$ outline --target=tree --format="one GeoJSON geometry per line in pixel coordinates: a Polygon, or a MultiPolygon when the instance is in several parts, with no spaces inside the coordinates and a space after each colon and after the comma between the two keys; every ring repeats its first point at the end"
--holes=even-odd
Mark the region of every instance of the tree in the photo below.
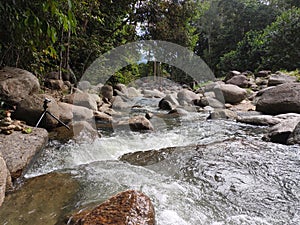
{"type": "MultiPolygon", "coordinates": [[[[31,1],[13,0],[8,0],[4,2],[0,2],[0,34],[0,47],[1,51],[0,62],[1,67],[6,65],[19,67],[30,70],[38,74],[45,72],[47,68],[60,67],[60,72],[63,62],[69,61],[63,57],[63,52],[67,52],[68,48],[64,48],[69,44],[71,33],[75,33],[76,21],[73,12],[72,4],[71,0],[65,1],[54,0],[42,1],[35,0],[31,1]]],[[[68,57],[68,52],[65,56],[68,57]]]]}
{"type": "MultiPolygon", "coordinates": [[[[171,42],[192,49],[195,47],[197,36],[195,32],[196,30],[193,23],[198,18],[201,7],[200,3],[197,1],[186,0],[180,1],[162,1],[158,0],[150,1],[140,1],[137,10],[136,16],[141,28],[141,39],[150,40],[161,40],[171,42]]],[[[181,71],[171,68],[167,65],[160,62],[156,62],[154,58],[152,65],[153,69],[147,71],[152,71],[154,76],[161,75],[164,70],[167,70],[170,74],[175,76],[181,79],[183,75],[181,71]]]]}
{"type": "Polygon", "coordinates": [[[300,69],[300,64],[299,60],[300,56],[300,8],[293,8],[290,10],[284,11],[276,20],[262,31],[251,31],[247,33],[241,42],[239,42],[236,49],[224,55],[221,59],[219,66],[221,71],[225,72],[232,69],[245,70],[250,70],[269,69],[274,71],[282,69],[289,70],[300,69]]]}
{"type": "Polygon", "coordinates": [[[263,29],[273,21],[274,21],[279,12],[276,8],[270,6],[262,3],[261,1],[253,0],[211,0],[208,8],[205,14],[201,18],[198,23],[198,29],[199,37],[195,51],[199,55],[203,58],[216,74],[220,74],[220,71],[217,66],[220,62],[221,57],[225,54],[235,49],[238,43],[242,40],[246,33],[252,30],[254,31],[258,31],[263,29]]]}

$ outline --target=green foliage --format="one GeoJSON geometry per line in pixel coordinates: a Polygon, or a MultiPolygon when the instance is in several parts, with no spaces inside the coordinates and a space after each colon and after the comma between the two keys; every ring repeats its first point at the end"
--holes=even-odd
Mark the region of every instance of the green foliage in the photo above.
{"type": "Polygon", "coordinates": [[[284,11],[277,19],[277,20],[265,29],[265,35],[264,35],[266,54],[262,57],[263,61],[262,63],[266,68],[274,70],[286,69],[287,70],[294,70],[300,67],[300,29],[300,8],[293,8],[290,10],[284,11]]]}
{"type": "Polygon", "coordinates": [[[75,32],[76,21],[72,9],[72,4],[71,0],[67,1],[68,2],[55,0],[41,1],[35,0],[31,1],[11,0],[0,3],[0,34],[1,32],[0,41],[1,45],[0,66],[14,66],[24,68],[36,73],[37,74],[43,73],[51,68],[56,67],[62,59],[60,56],[60,52],[64,51],[65,41],[62,36],[65,32],[75,32]]]}
{"type": "MultiPolygon", "coordinates": [[[[218,65],[220,62],[221,58],[225,53],[230,55],[226,57],[232,57],[236,54],[230,51],[235,50],[239,42],[243,40],[244,36],[250,31],[259,31],[264,29],[268,25],[275,20],[276,16],[279,14],[279,10],[275,7],[265,4],[260,1],[252,0],[209,0],[209,8],[201,18],[198,23],[198,29],[199,37],[195,51],[199,55],[203,58],[203,59],[219,77],[221,74],[218,65]]],[[[231,64],[235,64],[235,62],[230,62],[231,64]]]]}
{"type": "Polygon", "coordinates": [[[300,38],[299,40],[300,32],[300,9],[294,8],[284,12],[270,25],[262,31],[251,31],[247,33],[241,42],[239,42],[236,49],[225,54],[221,59],[219,66],[220,70],[225,72],[234,69],[245,71],[243,70],[250,70],[269,69],[274,71],[282,69],[293,70],[300,68],[300,64],[299,60],[300,56],[300,38]]]}

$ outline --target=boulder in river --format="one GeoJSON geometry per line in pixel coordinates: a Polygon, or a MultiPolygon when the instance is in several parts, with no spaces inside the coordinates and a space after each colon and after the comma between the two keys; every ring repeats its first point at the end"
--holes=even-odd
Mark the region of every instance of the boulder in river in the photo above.
{"type": "Polygon", "coordinates": [[[290,135],[288,139],[287,144],[300,144],[300,121],[296,126],[292,133],[290,135]]]}
{"type": "Polygon", "coordinates": [[[268,82],[268,86],[274,86],[286,83],[292,83],[297,81],[297,78],[294,76],[290,76],[280,72],[275,73],[277,74],[272,74],[269,79],[268,82]]]}
{"type": "Polygon", "coordinates": [[[224,97],[225,103],[235,104],[239,103],[247,97],[247,92],[246,90],[235,85],[229,84],[222,84],[220,85],[215,87],[215,89],[219,89],[222,93],[224,97]]]}
{"type": "Polygon", "coordinates": [[[92,142],[101,136],[95,128],[89,123],[85,121],[73,121],[73,122],[69,124],[70,130],[63,126],[53,129],[50,134],[52,134],[49,136],[55,139],[63,141],[67,141],[71,139],[75,140],[77,143],[92,142]]]}
{"type": "Polygon", "coordinates": [[[3,224],[42,225],[64,224],[61,220],[66,217],[66,211],[70,211],[70,208],[80,187],[78,182],[70,174],[64,173],[51,173],[30,179],[26,179],[21,188],[7,195],[0,210],[1,225],[3,224]]]}
{"type": "Polygon", "coordinates": [[[112,197],[97,207],[91,210],[82,211],[78,213],[71,217],[68,224],[75,225],[83,225],[108,224],[121,225],[134,224],[155,225],[155,217],[154,208],[150,199],[150,198],[141,192],[133,190],[127,190],[116,195],[112,197]]]}
{"type": "Polygon", "coordinates": [[[34,158],[47,143],[48,141],[48,133],[45,129],[39,128],[32,128],[32,132],[30,133],[14,132],[9,135],[0,134],[0,151],[6,163],[8,169],[13,179],[20,177],[24,171],[30,164],[34,158]]]}
{"type": "Polygon", "coordinates": [[[300,117],[296,118],[295,118],[283,120],[279,123],[270,128],[267,134],[265,136],[264,134],[263,140],[273,142],[275,143],[286,144],[288,143],[288,140],[296,128],[297,125],[300,121],[300,117]]]}
{"type": "Polygon", "coordinates": [[[244,75],[243,74],[235,76],[230,79],[226,81],[226,84],[232,84],[240,87],[243,88],[249,87],[249,79],[244,75]]]}
{"type": "Polygon", "coordinates": [[[146,131],[150,131],[154,130],[152,123],[144,116],[138,115],[140,116],[135,116],[128,119],[129,120],[115,122],[113,125],[114,129],[118,129],[122,130],[127,129],[136,132],[146,131]]]}
{"type": "Polygon", "coordinates": [[[286,83],[270,88],[268,88],[259,92],[256,101],[256,110],[262,112],[266,114],[270,114],[274,115],[282,113],[300,113],[300,83],[286,83]]]}
{"type": "Polygon", "coordinates": [[[4,200],[5,196],[6,186],[9,174],[9,172],[6,166],[5,160],[3,158],[1,154],[0,152],[0,208],[4,200]]]}
{"type": "Polygon", "coordinates": [[[277,124],[281,122],[281,120],[270,115],[239,115],[237,118],[237,122],[239,122],[253,125],[272,126],[277,124]]]}
{"type": "Polygon", "coordinates": [[[197,99],[200,99],[200,96],[195,93],[194,92],[187,89],[184,89],[180,91],[177,94],[178,102],[183,106],[189,104],[193,104],[193,101],[197,99]]]}
{"type": "Polygon", "coordinates": [[[28,71],[17,68],[5,67],[4,69],[0,70],[0,98],[5,101],[9,102],[11,104],[17,104],[24,99],[26,99],[28,95],[34,94],[39,92],[40,88],[39,82],[36,76],[29,72],[28,71]]]}

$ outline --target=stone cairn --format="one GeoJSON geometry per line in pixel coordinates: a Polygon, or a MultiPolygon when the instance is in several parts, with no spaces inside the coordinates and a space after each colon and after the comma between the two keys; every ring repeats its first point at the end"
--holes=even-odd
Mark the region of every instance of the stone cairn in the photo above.
{"type": "Polygon", "coordinates": [[[26,132],[27,127],[26,126],[24,122],[17,120],[12,120],[11,117],[11,112],[7,110],[5,113],[5,117],[1,120],[0,121],[0,133],[4,134],[9,135],[13,133],[13,131],[19,131],[26,132]]]}

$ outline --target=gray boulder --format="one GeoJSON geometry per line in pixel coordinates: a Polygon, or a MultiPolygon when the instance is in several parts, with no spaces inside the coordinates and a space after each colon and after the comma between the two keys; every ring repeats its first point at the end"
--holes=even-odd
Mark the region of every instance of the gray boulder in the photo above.
{"type": "Polygon", "coordinates": [[[130,98],[141,97],[142,95],[140,92],[140,91],[133,87],[129,87],[128,89],[127,87],[127,97],[130,98]]]}
{"type": "Polygon", "coordinates": [[[31,73],[25,70],[20,69],[16,68],[6,67],[4,69],[0,70],[0,98],[12,104],[17,104],[24,99],[26,99],[28,95],[34,94],[39,92],[40,88],[39,82],[37,78],[31,73]]]}
{"type": "Polygon", "coordinates": [[[144,116],[136,116],[132,117],[127,120],[115,122],[113,125],[114,129],[119,130],[125,130],[127,129],[136,132],[146,131],[150,131],[154,130],[153,126],[149,120],[144,116]]]}
{"type": "Polygon", "coordinates": [[[177,94],[178,101],[180,104],[181,105],[193,104],[193,101],[201,98],[200,97],[200,96],[195,93],[194,92],[187,89],[182,89],[184,90],[179,91],[177,94]]]}
{"type": "Polygon", "coordinates": [[[7,178],[9,174],[8,170],[6,166],[6,164],[1,154],[0,152],[0,208],[3,202],[4,201],[6,188],[7,178]]]}
{"type": "Polygon", "coordinates": [[[292,133],[290,135],[287,141],[287,144],[300,144],[300,121],[296,126],[292,133]]]}
{"type": "Polygon", "coordinates": [[[94,97],[96,96],[91,94],[80,92],[76,93],[74,93],[66,96],[64,97],[64,101],[68,103],[76,105],[85,107],[89,109],[96,110],[94,111],[98,110],[97,101],[97,100],[100,101],[100,97],[99,99],[94,97]]]}
{"type": "Polygon", "coordinates": [[[237,117],[237,116],[236,112],[232,111],[228,109],[217,109],[210,113],[210,114],[208,118],[209,119],[236,119],[237,117]]]}
{"type": "Polygon", "coordinates": [[[275,125],[281,122],[281,119],[275,117],[270,115],[239,115],[237,118],[237,122],[249,124],[254,125],[271,126],[275,125]]]}
{"type": "Polygon", "coordinates": [[[94,115],[93,110],[87,108],[82,106],[79,106],[61,102],[59,102],[58,105],[59,107],[58,112],[60,120],[61,120],[66,123],[73,121],[88,121],[93,119],[94,117],[94,115]]]}
{"type": "MultiPolygon", "coordinates": [[[[46,98],[52,101],[48,103],[48,108],[47,110],[53,114],[55,116],[59,118],[60,114],[59,107],[56,101],[53,97],[43,94],[33,94],[35,95],[31,95],[19,102],[13,115],[16,119],[25,121],[28,125],[35,126],[42,114],[44,109],[43,107],[45,98],[46,98]]],[[[56,127],[59,123],[55,119],[48,115],[46,115],[41,122],[40,127],[52,128],[56,127]]]]}
{"type": "Polygon", "coordinates": [[[300,113],[300,83],[286,83],[270,88],[269,88],[263,91],[259,92],[256,100],[256,110],[262,112],[266,114],[270,114],[274,115],[282,113],[289,113],[291,112],[296,113],[300,113]]]}
{"type": "Polygon", "coordinates": [[[264,134],[263,140],[268,141],[275,142],[273,143],[287,144],[289,139],[291,135],[294,131],[297,125],[300,121],[300,117],[296,118],[288,119],[286,119],[275,125],[269,129],[267,134],[265,136],[264,134]]]}
{"type": "Polygon", "coordinates": [[[47,143],[48,141],[48,133],[45,129],[39,128],[32,128],[32,133],[27,134],[20,132],[14,132],[10,135],[6,135],[0,134],[0,151],[6,163],[8,169],[13,179],[19,178],[22,174],[31,163],[34,158],[47,143]]]}
{"type": "Polygon", "coordinates": [[[224,81],[225,82],[226,82],[236,76],[238,76],[242,74],[238,71],[231,71],[227,73],[225,78],[224,81]]]}
{"type": "Polygon", "coordinates": [[[232,84],[238,86],[242,88],[245,88],[250,86],[249,83],[249,79],[244,75],[237,75],[226,81],[226,84],[232,84]]]}
{"type": "Polygon", "coordinates": [[[65,89],[66,89],[65,86],[64,81],[62,80],[48,79],[45,81],[45,85],[44,83],[45,87],[46,87],[52,90],[57,90],[61,91],[65,89]]]}
{"type": "Polygon", "coordinates": [[[163,98],[164,99],[161,99],[158,105],[159,107],[159,109],[164,110],[172,110],[174,108],[172,103],[169,101],[163,98]]]}
{"type": "Polygon", "coordinates": [[[98,138],[100,137],[100,135],[96,129],[89,123],[85,121],[75,121],[69,124],[70,130],[69,130],[64,127],[59,127],[54,129],[51,133],[51,135],[56,138],[54,139],[65,141],[72,139],[76,141],[78,143],[92,142],[98,138]]]}
{"type": "Polygon", "coordinates": [[[268,86],[274,86],[286,83],[292,83],[297,81],[297,78],[292,76],[287,75],[280,72],[275,73],[277,74],[272,74],[269,79],[268,82],[268,86]]]}
{"type": "Polygon", "coordinates": [[[113,87],[109,85],[105,85],[101,87],[101,93],[102,97],[108,99],[110,101],[112,100],[113,96],[113,87]]]}
{"type": "Polygon", "coordinates": [[[269,70],[261,70],[263,71],[259,71],[259,72],[255,74],[255,77],[268,77],[271,73],[271,71],[269,70]]]}
{"type": "Polygon", "coordinates": [[[224,97],[225,103],[235,104],[239,103],[247,97],[247,91],[235,85],[229,84],[222,84],[220,85],[215,87],[216,91],[217,90],[219,89],[222,93],[224,97]]]}

